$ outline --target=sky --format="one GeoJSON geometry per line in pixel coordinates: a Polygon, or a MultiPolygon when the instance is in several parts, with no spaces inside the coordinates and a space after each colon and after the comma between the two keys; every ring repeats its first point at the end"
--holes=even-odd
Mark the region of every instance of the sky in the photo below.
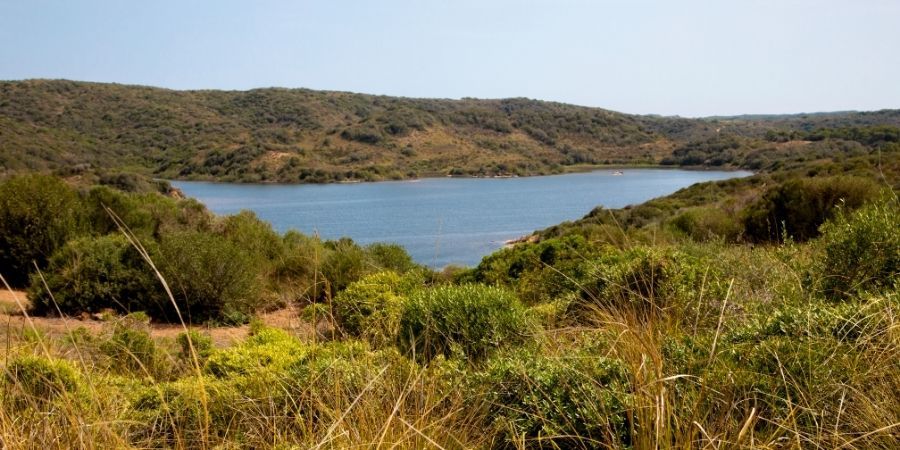
{"type": "Polygon", "coordinates": [[[696,116],[900,108],[900,1],[896,0],[440,0],[204,1],[0,0],[0,79],[54,78],[157,86],[175,89],[246,89],[276,86],[359,92],[412,97],[461,98],[525,97],[599,107],[630,113],[696,116]]]}

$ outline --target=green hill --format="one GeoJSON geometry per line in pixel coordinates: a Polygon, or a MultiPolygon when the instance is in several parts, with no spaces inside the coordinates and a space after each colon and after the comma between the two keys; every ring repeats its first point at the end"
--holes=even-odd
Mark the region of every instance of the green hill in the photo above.
{"type": "Polygon", "coordinates": [[[705,163],[672,159],[674,151],[689,143],[725,135],[760,141],[769,131],[813,130],[820,126],[900,125],[900,111],[808,115],[695,119],[631,115],[600,109],[525,99],[477,100],[416,99],[337,92],[274,88],[245,91],[178,91],[148,87],[55,80],[0,81],[0,175],[28,170],[77,171],[89,168],[132,171],[168,178],[255,182],[322,182],[389,179],[442,175],[532,175],[559,172],[586,165],[607,164],[705,163]]]}

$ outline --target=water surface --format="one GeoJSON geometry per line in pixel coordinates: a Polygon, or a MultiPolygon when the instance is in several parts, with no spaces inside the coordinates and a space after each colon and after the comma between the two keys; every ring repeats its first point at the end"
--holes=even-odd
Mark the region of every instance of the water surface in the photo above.
{"type": "Polygon", "coordinates": [[[328,240],[348,236],[360,243],[391,242],[403,245],[416,261],[438,268],[449,264],[476,265],[482,257],[501,247],[506,241],[564,221],[578,219],[597,206],[617,208],[658,197],[699,182],[747,176],[750,172],[694,171],[667,169],[624,169],[619,176],[612,170],[549,176],[499,179],[441,178],[388,182],[311,185],[240,184],[178,181],[172,183],[187,195],[198,199],[218,214],[230,214],[245,209],[252,210],[282,233],[292,228],[308,234],[317,233],[328,240]]]}

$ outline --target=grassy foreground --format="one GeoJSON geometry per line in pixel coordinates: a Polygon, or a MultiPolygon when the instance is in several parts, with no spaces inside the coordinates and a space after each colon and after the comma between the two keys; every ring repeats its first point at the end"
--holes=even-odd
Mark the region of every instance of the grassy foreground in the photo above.
{"type": "Polygon", "coordinates": [[[753,247],[716,242],[598,244],[570,236],[504,250],[451,280],[418,269],[374,272],[297,314],[307,326],[286,330],[254,320],[248,337],[229,344],[211,342],[206,329],[188,326],[174,338],[154,338],[147,314],[110,315],[92,332],[69,318],[63,331],[49,332],[27,317],[18,329],[7,325],[0,426],[0,436],[6,448],[641,448],[896,448],[900,440],[900,299],[896,287],[900,257],[900,210],[893,198],[833,218],[816,240],[753,247]]]}
{"type": "Polygon", "coordinates": [[[435,271],[416,265],[401,247],[385,244],[359,245],[348,239],[329,241],[291,231],[280,235],[250,212],[220,218],[163,184],[125,173],[61,178],[38,174],[17,175],[0,182],[0,271],[7,298],[0,315],[5,346],[0,377],[0,440],[4,448],[450,448],[533,449],[789,448],[900,449],[900,204],[900,129],[842,129],[772,135],[771,139],[799,139],[771,151],[713,141],[675,156],[767,161],[754,177],[695,185],[669,196],[618,210],[596,209],[582,219],[542,230],[524,242],[489,255],[476,267],[435,271]]]}

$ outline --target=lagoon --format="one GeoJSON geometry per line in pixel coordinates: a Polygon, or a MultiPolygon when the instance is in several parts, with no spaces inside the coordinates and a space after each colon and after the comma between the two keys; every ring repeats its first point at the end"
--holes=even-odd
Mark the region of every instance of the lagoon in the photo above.
{"type": "Polygon", "coordinates": [[[347,236],[359,243],[390,242],[403,245],[417,262],[438,268],[451,264],[474,266],[484,256],[502,247],[504,242],[561,222],[581,218],[595,207],[618,208],[666,195],[696,183],[747,176],[752,173],[741,171],[698,171],[671,169],[623,169],[559,175],[515,178],[432,178],[406,181],[313,185],[247,184],[173,181],[174,186],[205,204],[216,214],[231,214],[248,208],[282,232],[293,229],[331,239],[347,236]]]}

